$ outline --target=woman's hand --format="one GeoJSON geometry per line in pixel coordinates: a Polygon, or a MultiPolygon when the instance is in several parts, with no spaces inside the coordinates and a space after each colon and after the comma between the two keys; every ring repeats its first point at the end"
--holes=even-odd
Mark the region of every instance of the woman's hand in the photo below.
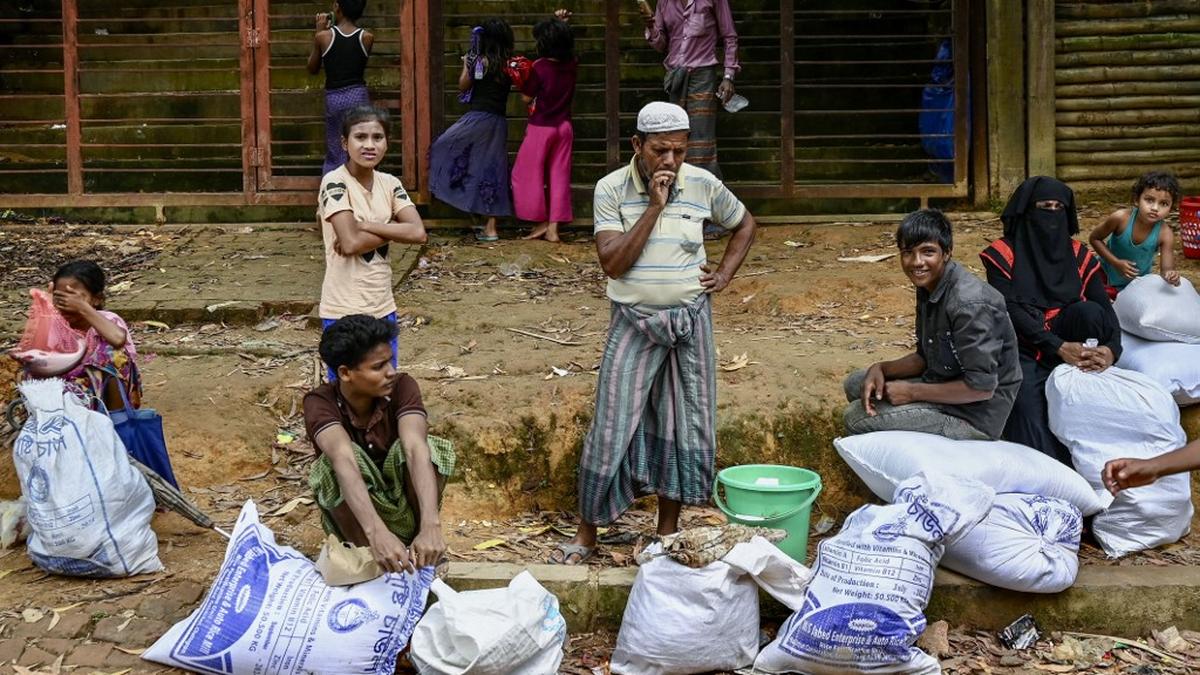
{"type": "Polygon", "coordinates": [[[1160,275],[1169,283],[1174,286],[1179,286],[1181,278],[1178,270],[1163,270],[1160,275]]]}
{"type": "Polygon", "coordinates": [[[573,13],[569,9],[561,8],[554,11],[554,17],[564,22],[569,22],[573,13]]]}
{"type": "Polygon", "coordinates": [[[1112,366],[1115,359],[1111,350],[1106,346],[1102,346],[1095,348],[1084,348],[1083,358],[1077,366],[1082,370],[1086,372],[1101,372],[1112,366]]]}
{"type": "Polygon", "coordinates": [[[1086,348],[1082,343],[1074,342],[1064,342],[1058,350],[1057,354],[1064,362],[1077,367],[1080,367],[1084,359],[1086,348]]]}
{"type": "Polygon", "coordinates": [[[318,12],[315,17],[314,26],[316,31],[320,32],[331,28],[330,21],[330,15],[326,12],[318,12]]]}

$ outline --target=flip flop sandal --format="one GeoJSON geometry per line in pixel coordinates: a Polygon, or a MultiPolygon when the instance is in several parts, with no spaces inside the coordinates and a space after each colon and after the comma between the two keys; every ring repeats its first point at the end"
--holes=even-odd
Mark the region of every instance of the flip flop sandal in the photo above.
{"type": "Polygon", "coordinates": [[[564,543],[557,545],[555,550],[550,555],[546,561],[550,564],[565,565],[570,566],[581,565],[585,563],[595,555],[596,551],[596,547],[589,547],[577,544],[564,543]],[[571,556],[579,556],[575,562],[570,562],[571,556]],[[561,553],[561,558],[555,557],[555,553],[561,553]]]}
{"type": "Polygon", "coordinates": [[[477,241],[484,242],[495,242],[499,240],[499,235],[486,235],[481,231],[477,231],[474,236],[477,241]]]}

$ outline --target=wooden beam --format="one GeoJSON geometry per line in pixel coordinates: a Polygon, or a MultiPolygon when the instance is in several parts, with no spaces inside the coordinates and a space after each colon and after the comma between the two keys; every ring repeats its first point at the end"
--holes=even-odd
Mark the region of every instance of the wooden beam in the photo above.
{"type": "Polygon", "coordinates": [[[971,118],[971,167],[972,203],[976,206],[984,206],[989,199],[988,111],[987,86],[986,30],[983,18],[986,14],[985,0],[971,0],[970,8],[971,14],[969,39],[971,118]]]}
{"type": "Polygon", "coordinates": [[[68,186],[68,193],[75,195],[82,194],[84,189],[83,181],[81,112],[79,95],[78,58],[78,13],[77,0],[63,0],[62,7],[64,100],[66,133],[65,139],[68,186]]]}
{"type": "Polygon", "coordinates": [[[1055,175],[1055,41],[1054,36],[1055,0],[1027,0],[1025,21],[1026,25],[1026,48],[1027,110],[1027,175],[1055,175]]]}
{"type": "Polygon", "coordinates": [[[605,61],[605,108],[606,130],[606,159],[609,171],[614,170],[620,163],[620,67],[621,61],[619,40],[621,28],[620,23],[620,0],[605,0],[606,13],[604,35],[605,61]]]}
{"type": "Polygon", "coordinates": [[[952,4],[953,22],[952,52],[953,60],[955,106],[953,127],[954,133],[954,154],[953,173],[955,182],[962,182],[968,180],[969,130],[969,39],[970,35],[969,12],[969,0],[954,0],[952,4]]]}
{"type": "Polygon", "coordinates": [[[410,192],[416,193],[420,192],[417,145],[418,141],[417,126],[418,111],[416,89],[417,76],[416,72],[414,0],[401,0],[398,21],[400,37],[399,53],[400,69],[400,115],[401,179],[410,192]]]}
{"type": "Polygon", "coordinates": [[[256,127],[254,50],[252,46],[252,36],[255,29],[254,15],[255,9],[253,0],[238,0],[240,46],[239,51],[241,128],[243,183],[243,192],[247,200],[251,199],[257,187],[257,175],[255,148],[257,141],[256,127]]]}
{"type": "Polygon", "coordinates": [[[270,190],[272,156],[271,149],[271,89],[269,35],[269,0],[253,0],[253,27],[247,39],[254,56],[255,139],[253,164],[256,170],[256,190],[270,190]]]}
{"type": "Polygon", "coordinates": [[[780,0],[780,64],[781,156],[780,179],[784,196],[789,197],[793,196],[795,177],[795,81],[794,70],[795,26],[794,0],[780,0]]]}
{"type": "Polygon", "coordinates": [[[1026,177],[1025,76],[1024,18],[1022,4],[1011,0],[986,0],[987,50],[987,70],[989,161],[989,191],[993,198],[1005,200],[1026,177]]]}
{"type": "Polygon", "coordinates": [[[415,56],[416,104],[412,107],[416,110],[417,150],[417,165],[419,193],[424,200],[428,200],[429,154],[428,150],[437,132],[442,126],[442,103],[444,79],[441,54],[443,47],[441,20],[441,0],[411,0],[415,6],[413,28],[415,32],[410,38],[415,44],[415,56]]]}

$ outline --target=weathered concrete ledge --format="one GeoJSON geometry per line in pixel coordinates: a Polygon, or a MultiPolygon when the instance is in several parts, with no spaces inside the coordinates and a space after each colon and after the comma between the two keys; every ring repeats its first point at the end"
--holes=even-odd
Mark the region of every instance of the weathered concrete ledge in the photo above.
{"type": "MultiPolygon", "coordinates": [[[[992,630],[999,630],[1024,613],[1032,613],[1044,630],[1070,630],[1136,636],[1173,625],[1181,629],[1200,630],[1200,566],[1159,567],[1155,566],[1122,567],[1086,566],[1081,569],[1075,586],[1055,595],[1019,593],[991,587],[946,570],[938,570],[928,614],[931,621],[943,619],[953,625],[992,630]]],[[[457,562],[450,565],[447,583],[458,591],[501,587],[526,568],[549,590],[557,595],[569,628],[572,632],[586,632],[598,629],[617,630],[637,569],[633,568],[599,569],[538,564],[525,566],[506,563],[475,563],[457,562]]],[[[787,616],[787,609],[763,593],[762,615],[779,618],[787,616]]]]}

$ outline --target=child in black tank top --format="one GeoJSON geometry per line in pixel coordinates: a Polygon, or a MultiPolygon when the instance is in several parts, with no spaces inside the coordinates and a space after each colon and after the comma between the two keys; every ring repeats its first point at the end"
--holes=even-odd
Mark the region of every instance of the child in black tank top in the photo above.
{"type": "Polygon", "coordinates": [[[365,10],[365,0],[336,0],[332,14],[323,12],[316,15],[313,42],[308,56],[307,69],[310,74],[318,74],[323,64],[326,72],[325,94],[326,104],[326,153],[322,169],[322,176],[346,162],[347,158],[341,143],[342,119],[346,111],[359,106],[370,105],[364,74],[374,38],[372,34],[356,24],[365,10]]]}

